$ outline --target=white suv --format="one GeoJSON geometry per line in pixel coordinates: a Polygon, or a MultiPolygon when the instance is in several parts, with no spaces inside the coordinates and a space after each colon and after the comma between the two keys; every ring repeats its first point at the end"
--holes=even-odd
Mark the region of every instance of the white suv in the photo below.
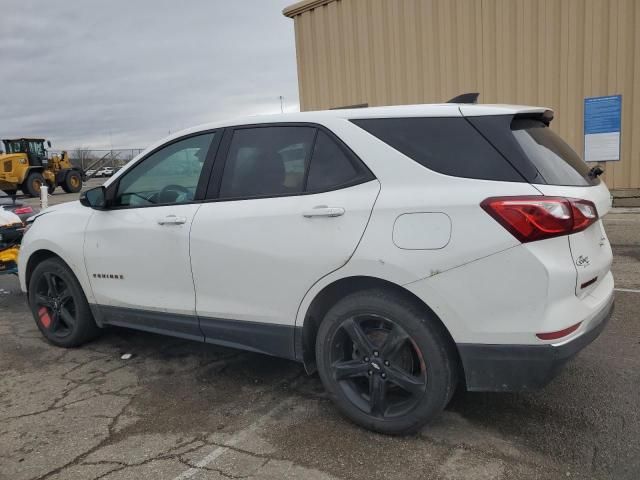
{"type": "Polygon", "coordinates": [[[115,172],[114,168],[112,167],[104,167],[96,171],[94,177],[108,177],[112,176],[115,172]]]}
{"type": "Polygon", "coordinates": [[[537,107],[442,104],[284,114],[202,126],[173,135],[143,152],[102,186],[85,192],[79,201],[51,207],[39,214],[25,235],[19,262],[20,281],[40,331],[53,344],[69,348],[90,340],[104,325],[118,325],[303,361],[308,373],[317,370],[328,393],[342,412],[359,424],[384,433],[416,431],[445,407],[457,385],[476,391],[531,390],[545,385],[569,358],[599,335],[613,307],[612,252],[600,218],[610,209],[610,193],[597,176],[548,126],[553,112],[537,107]]]}

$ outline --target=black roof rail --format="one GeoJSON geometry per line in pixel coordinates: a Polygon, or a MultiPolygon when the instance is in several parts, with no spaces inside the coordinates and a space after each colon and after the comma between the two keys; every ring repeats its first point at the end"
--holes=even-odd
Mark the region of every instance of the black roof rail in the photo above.
{"type": "Polygon", "coordinates": [[[348,105],[329,108],[329,110],[336,110],[351,109],[364,108],[368,108],[370,104],[366,103],[362,103],[360,104],[348,105]]]}
{"type": "Polygon", "coordinates": [[[478,91],[473,93],[464,93],[457,96],[449,100],[447,103],[453,103],[472,104],[476,104],[478,100],[479,95],[478,91]]]}

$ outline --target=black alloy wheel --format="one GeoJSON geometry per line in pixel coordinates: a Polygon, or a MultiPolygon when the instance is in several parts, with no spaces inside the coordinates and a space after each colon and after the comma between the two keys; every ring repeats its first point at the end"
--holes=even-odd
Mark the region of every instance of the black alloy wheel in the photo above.
{"type": "Polygon", "coordinates": [[[413,410],[422,399],[427,389],[427,376],[424,358],[417,346],[402,327],[388,318],[371,314],[353,316],[345,319],[332,337],[331,366],[333,375],[344,394],[361,410],[380,419],[386,419],[402,416],[413,410]]]}
{"type": "Polygon", "coordinates": [[[316,340],[316,363],[320,377],[329,396],[343,414],[359,425],[371,430],[388,434],[405,434],[417,431],[440,414],[450,399],[457,385],[458,363],[455,345],[443,325],[431,310],[408,294],[388,289],[372,289],[354,292],[339,300],[325,315],[318,329],[316,340]]]}
{"type": "Polygon", "coordinates": [[[34,269],[29,279],[28,291],[29,303],[37,326],[46,339],[54,345],[67,348],[79,346],[98,335],[100,330],[96,324],[92,313],[81,286],[70,268],[60,258],[49,258],[39,263],[34,269]]]}
{"type": "Polygon", "coordinates": [[[41,325],[55,336],[61,338],[65,337],[71,334],[77,322],[76,318],[77,311],[73,297],[69,288],[63,279],[54,273],[50,272],[46,272],[41,275],[36,284],[35,301],[38,315],[41,325]]]}

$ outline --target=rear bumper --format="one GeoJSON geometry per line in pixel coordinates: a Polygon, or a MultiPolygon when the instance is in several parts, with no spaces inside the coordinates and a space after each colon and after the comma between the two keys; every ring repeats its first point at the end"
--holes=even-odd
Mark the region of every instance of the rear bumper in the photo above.
{"type": "Polygon", "coordinates": [[[535,390],[543,387],[550,382],[570,359],[599,336],[604,329],[613,312],[614,301],[613,296],[606,304],[589,322],[589,330],[572,340],[560,345],[498,345],[476,344],[457,344],[464,369],[467,389],[471,391],[522,391],[535,390]]]}

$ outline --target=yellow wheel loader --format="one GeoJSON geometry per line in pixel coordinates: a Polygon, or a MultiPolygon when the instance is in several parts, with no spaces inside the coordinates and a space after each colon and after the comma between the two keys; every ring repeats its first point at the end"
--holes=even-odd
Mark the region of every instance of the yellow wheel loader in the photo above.
{"type": "MultiPolygon", "coordinates": [[[[19,188],[25,195],[34,197],[40,195],[40,186],[48,185],[48,192],[52,193],[58,185],[67,193],[75,193],[81,190],[83,178],[82,170],[72,165],[67,152],[63,151],[61,155],[54,155],[50,158],[48,157],[44,139],[26,138],[2,140],[5,153],[0,153],[0,189],[9,195],[15,195],[19,188]]],[[[51,148],[51,142],[47,141],[47,145],[51,148]]]]}

